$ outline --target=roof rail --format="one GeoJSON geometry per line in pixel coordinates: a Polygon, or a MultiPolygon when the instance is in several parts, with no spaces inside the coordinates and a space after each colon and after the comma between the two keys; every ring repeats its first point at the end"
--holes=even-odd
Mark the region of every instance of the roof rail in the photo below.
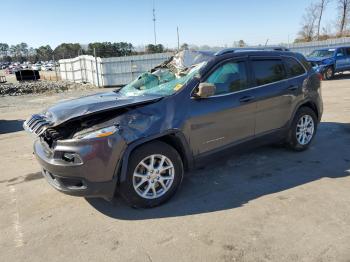
{"type": "Polygon", "coordinates": [[[227,48],[219,51],[215,53],[215,56],[218,56],[230,53],[240,52],[249,51],[291,51],[287,48],[282,46],[271,46],[267,47],[260,47],[242,48],[227,48]]]}

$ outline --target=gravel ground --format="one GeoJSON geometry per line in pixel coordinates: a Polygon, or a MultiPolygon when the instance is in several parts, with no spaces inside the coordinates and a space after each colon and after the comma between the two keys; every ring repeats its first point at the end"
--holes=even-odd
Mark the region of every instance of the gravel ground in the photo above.
{"type": "Polygon", "coordinates": [[[77,89],[82,90],[96,88],[90,84],[86,84],[74,83],[66,81],[52,81],[40,80],[38,81],[26,81],[14,83],[10,83],[0,84],[0,96],[17,96],[29,94],[52,93],[58,93],[66,91],[72,89],[77,89]]]}
{"type": "Polygon", "coordinates": [[[323,92],[325,111],[314,143],[308,151],[300,153],[291,152],[283,148],[263,147],[249,152],[231,156],[211,164],[204,169],[193,171],[187,175],[181,188],[170,202],[158,208],[147,210],[136,210],[129,208],[119,197],[112,203],[97,199],[74,198],[55,191],[41,176],[39,166],[32,154],[32,140],[20,127],[28,116],[41,110],[56,101],[101,91],[96,89],[82,91],[74,90],[57,94],[10,97],[0,97],[0,185],[0,252],[2,261],[198,261],[330,261],[345,262],[350,260],[350,88],[349,76],[342,76],[332,81],[323,82],[323,92]]]}

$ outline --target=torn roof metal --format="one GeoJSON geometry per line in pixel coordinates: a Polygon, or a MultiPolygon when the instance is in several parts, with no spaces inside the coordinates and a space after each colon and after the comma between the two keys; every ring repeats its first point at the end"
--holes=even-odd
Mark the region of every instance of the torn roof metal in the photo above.
{"type": "Polygon", "coordinates": [[[214,56],[214,52],[206,51],[205,51],[184,50],[176,54],[171,60],[169,64],[173,66],[179,70],[184,70],[184,69],[192,67],[194,65],[211,60],[214,56]]]}

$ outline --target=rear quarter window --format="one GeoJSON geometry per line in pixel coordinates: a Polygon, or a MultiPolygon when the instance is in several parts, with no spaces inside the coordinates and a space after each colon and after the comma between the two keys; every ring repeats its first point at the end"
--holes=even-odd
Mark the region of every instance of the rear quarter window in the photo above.
{"type": "Polygon", "coordinates": [[[288,75],[291,77],[294,77],[302,75],[305,73],[305,69],[304,68],[296,59],[289,57],[285,57],[285,61],[287,68],[288,75]]]}
{"type": "Polygon", "coordinates": [[[308,71],[312,69],[312,67],[311,63],[307,61],[305,57],[301,54],[299,53],[295,53],[295,56],[307,70],[308,71]]]}
{"type": "Polygon", "coordinates": [[[286,78],[286,74],[282,60],[278,59],[261,59],[257,60],[252,60],[252,62],[251,62],[257,86],[269,84],[271,83],[280,81],[286,78]]]}

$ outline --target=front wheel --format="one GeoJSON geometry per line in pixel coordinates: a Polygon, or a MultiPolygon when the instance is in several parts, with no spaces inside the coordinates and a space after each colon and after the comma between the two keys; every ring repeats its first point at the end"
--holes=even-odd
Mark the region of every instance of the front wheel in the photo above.
{"type": "Polygon", "coordinates": [[[330,67],[326,68],[324,73],[323,74],[323,79],[327,80],[331,80],[334,76],[334,68],[332,66],[328,66],[330,67]]]}
{"type": "Polygon", "coordinates": [[[120,192],[124,199],[133,207],[140,207],[144,208],[153,207],[161,204],[168,200],[176,191],[182,181],[184,172],[182,160],[178,152],[171,146],[163,142],[156,141],[141,146],[133,151],[130,157],[129,162],[126,180],[120,184],[120,192]]]}
{"type": "Polygon", "coordinates": [[[311,108],[307,107],[301,107],[297,112],[295,116],[288,135],[287,143],[290,148],[297,151],[302,151],[307,149],[311,143],[316,133],[317,127],[317,118],[315,112],[311,108]]]}

